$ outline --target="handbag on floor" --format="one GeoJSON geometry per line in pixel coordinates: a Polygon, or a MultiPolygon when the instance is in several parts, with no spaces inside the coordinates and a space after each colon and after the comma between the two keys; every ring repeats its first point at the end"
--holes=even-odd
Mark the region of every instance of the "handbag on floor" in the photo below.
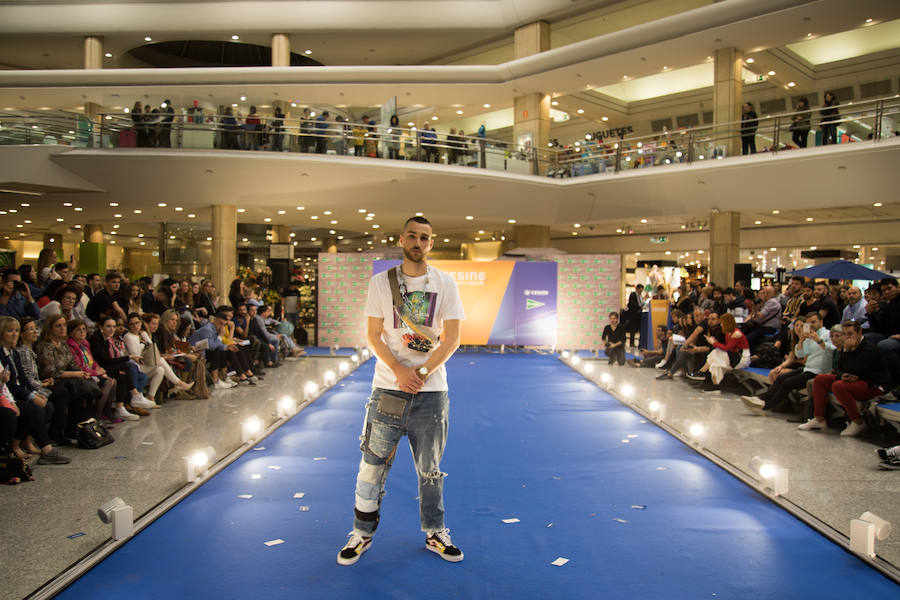
{"type": "Polygon", "coordinates": [[[4,453],[0,455],[0,483],[4,483],[10,485],[14,485],[28,481],[33,481],[34,477],[26,460],[18,457],[13,454],[7,455],[4,453]]]}
{"type": "Polygon", "coordinates": [[[114,442],[114,438],[104,426],[94,418],[92,418],[77,424],[77,443],[79,448],[86,449],[97,449],[114,442]]]}
{"type": "Polygon", "coordinates": [[[200,358],[194,362],[190,379],[195,383],[192,389],[195,396],[199,399],[209,399],[209,392],[207,382],[207,374],[206,361],[204,358],[200,358]]]}

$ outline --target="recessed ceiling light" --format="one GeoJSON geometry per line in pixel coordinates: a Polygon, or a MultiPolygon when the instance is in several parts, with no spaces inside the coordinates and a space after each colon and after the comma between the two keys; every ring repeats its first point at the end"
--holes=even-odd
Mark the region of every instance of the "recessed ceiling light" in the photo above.
{"type": "Polygon", "coordinates": [[[305,210],[305,207],[303,206],[298,206],[297,205],[296,210],[300,211],[305,210]]]}
{"type": "Polygon", "coordinates": [[[57,220],[55,221],[60,222],[64,222],[64,218],[60,217],[59,217],[55,219],[57,220]]]}
{"type": "Polygon", "coordinates": [[[479,229],[478,234],[482,235],[486,232],[484,230],[480,230],[479,229]]]}
{"type": "Polygon", "coordinates": [[[212,241],[213,239],[212,237],[208,237],[207,236],[206,241],[212,241]]]}
{"type": "Polygon", "coordinates": [[[237,103],[233,103],[232,106],[233,108],[237,108],[238,106],[238,104],[237,103]]]}
{"type": "Polygon", "coordinates": [[[380,227],[380,225],[376,224],[374,224],[371,226],[375,229],[381,228],[380,227]]]}
{"type": "Polygon", "coordinates": [[[576,110],[577,114],[583,114],[585,112],[584,109],[579,108],[579,109],[576,110]]]}
{"type": "Polygon", "coordinates": [[[806,220],[808,222],[812,222],[814,220],[813,217],[807,217],[806,220]]]}
{"type": "Polygon", "coordinates": [[[467,220],[473,220],[474,218],[474,216],[468,215],[464,218],[467,220]]]}
{"type": "Polygon", "coordinates": [[[747,58],[746,61],[749,64],[751,64],[755,62],[755,59],[751,57],[749,58],[747,58]]]}
{"type": "Polygon", "coordinates": [[[662,70],[667,71],[669,67],[664,65],[662,68],[662,70]]]}
{"type": "Polygon", "coordinates": [[[332,224],[336,224],[339,222],[336,220],[331,220],[330,223],[332,224]]]}
{"type": "Polygon", "coordinates": [[[877,207],[881,207],[883,204],[880,202],[876,202],[872,204],[874,205],[872,206],[877,207]]]}
{"type": "Polygon", "coordinates": [[[372,221],[374,218],[375,217],[368,216],[364,218],[366,219],[364,220],[368,221],[372,221]]]}
{"type": "Polygon", "coordinates": [[[16,227],[18,228],[22,228],[25,226],[22,224],[16,224],[16,227]]]}
{"type": "Polygon", "coordinates": [[[787,86],[790,87],[795,87],[796,85],[796,83],[792,81],[790,82],[788,82],[787,86]]]}
{"type": "Polygon", "coordinates": [[[271,218],[267,217],[265,219],[264,217],[264,222],[271,222],[272,220],[271,218]]]}
{"type": "Polygon", "coordinates": [[[439,119],[438,118],[436,115],[431,117],[431,120],[435,121],[439,119]]]}
{"type": "Polygon", "coordinates": [[[186,216],[189,218],[194,218],[197,216],[193,213],[190,213],[186,216]]]}
{"type": "Polygon", "coordinates": [[[114,224],[113,227],[115,229],[117,229],[121,226],[118,224],[114,224]]]}
{"type": "Polygon", "coordinates": [[[872,250],[874,252],[876,252],[880,249],[877,247],[873,247],[872,250]]]}
{"type": "Polygon", "coordinates": [[[146,36],[144,39],[145,42],[149,42],[153,40],[152,39],[150,36],[146,36]]]}
{"type": "Polygon", "coordinates": [[[574,231],[571,232],[572,235],[577,236],[578,234],[578,232],[574,231]]]}
{"type": "Polygon", "coordinates": [[[462,115],[463,113],[463,111],[461,110],[457,110],[456,113],[458,115],[462,115]]]}
{"type": "Polygon", "coordinates": [[[601,120],[605,122],[609,120],[609,118],[608,116],[604,116],[600,118],[602,119],[601,120]]]}
{"type": "Polygon", "coordinates": [[[555,100],[552,100],[551,103],[552,106],[558,106],[559,102],[555,100]]]}
{"type": "Polygon", "coordinates": [[[245,213],[246,211],[246,209],[242,208],[238,208],[237,211],[239,213],[245,213]]]}
{"type": "Polygon", "coordinates": [[[167,205],[167,203],[163,202],[157,204],[158,207],[166,207],[167,205]]]}
{"type": "Polygon", "coordinates": [[[817,246],[810,246],[809,250],[816,250],[817,248],[817,246]]]}
{"type": "Polygon", "coordinates": [[[231,36],[232,41],[233,40],[239,40],[239,35],[235,34],[231,36]]]}
{"type": "Polygon", "coordinates": [[[72,205],[72,203],[70,202],[64,202],[63,205],[65,207],[71,207],[72,205]]]}
{"type": "Polygon", "coordinates": [[[241,102],[247,101],[246,100],[246,96],[243,96],[243,94],[240,98],[241,102]]]}
{"type": "Polygon", "coordinates": [[[576,228],[580,228],[581,226],[581,224],[580,223],[576,223],[572,226],[576,228]]]}
{"type": "Polygon", "coordinates": [[[286,214],[286,211],[284,210],[277,210],[278,214],[282,215],[286,214]]]}
{"type": "Polygon", "coordinates": [[[323,211],[323,214],[327,216],[332,214],[332,211],[328,210],[324,210],[326,211],[323,211]]]}
{"type": "Polygon", "coordinates": [[[643,218],[639,221],[643,224],[645,224],[649,221],[645,218],[643,218]]]}
{"type": "Polygon", "coordinates": [[[133,212],[135,214],[142,214],[142,210],[140,209],[134,209],[133,212]]]}
{"type": "Polygon", "coordinates": [[[329,234],[333,235],[334,234],[336,233],[336,230],[332,229],[330,231],[329,229],[329,234]]]}
{"type": "Polygon", "coordinates": [[[143,233],[139,233],[138,236],[139,238],[143,238],[144,236],[144,234],[143,233]]]}
{"type": "Polygon", "coordinates": [[[319,217],[317,215],[314,215],[310,216],[311,220],[318,220],[319,217]]]}
{"type": "Polygon", "coordinates": [[[774,209],[773,211],[772,209],[772,214],[776,215],[779,214],[780,214],[780,210],[776,209],[774,209]]]}
{"type": "Polygon", "coordinates": [[[420,212],[416,212],[415,215],[416,216],[420,217],[424,215],[424,213],[420,212]]]}
{"type": "Polygon", "coordinates": [[[366,214],[368,215],[366,216],[370,217],[374,217],[375,215],[375,213],[370,212],[366,214]]]}
{"type": "Polygon", "coordinates": [[[755,223],[754,224],[758,225],[762,224],[762,221],[761,220],[757,220],[753,222],[755,223]]]}
{"type": "Polygon", "coordinates": [[[776,72],[773,70],[769,70],[767,74],[768,76],[772,76],[776,75],[776,72]]]}
{"type": "Polygon", "coordinates": [[[113,53],[107,52],[105,53],[105,57],[110,58],[114,55],[111,54],[113,53]]]}
{"type": "Polygon", "coordinates": [[[871,18],[867,18],[866,20],[865,18],[865,23],[872,23],[873,21],[873,19],[871,18]]]}
{"type": "Polygon", "coordinates": [[[308,55],[312,54],[312,51],[309,49],[308,49],[304,51],[305,56],[306,55],[308,55]]]}
{"type": "Polygon", "coordinates": [[[111,207],[118,207],[119,205],[119,203],[117,202],[110,202],[109,205],[111,207]]]}
{"type": "Polygon", "coordinates": [[[121,218],[122,216],[123,215],[119,213],[115,213],[117,214],[114,214],[114,218],[121,218]]]}

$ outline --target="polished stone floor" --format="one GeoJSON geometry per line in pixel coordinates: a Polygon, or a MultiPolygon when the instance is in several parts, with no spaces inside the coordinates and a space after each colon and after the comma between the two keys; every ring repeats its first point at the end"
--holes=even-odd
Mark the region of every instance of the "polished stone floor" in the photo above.
{"type": "MultiPolygon", "coordinates": [[[[693,422],[702,424],[705,430],[702,439],[702,446],[748,475],[751,457],[758,456],[789,470],[789,491],[784,497],[834,529],[849,537],[851,519],[858,518],[864,511],[870,511],[898,526],[900,521],[900,471],[878,470],[875,450],[880,446],[877,436],[841,437],[836,429],[823,432],[797,430],[797,424],[785,421],[788,415],[756,416],[747,411],[739,396],[728,393],[702,393],[691,387],[686,379],[656,380],[659,370],[606,364],[606,360],[587,359],[575,366],[585,377],[606,388],[622,401],[647,409],[653,400],[665,406],[664,422],[677,431],[687,434],[693,422]],[[585,373],[585,364],[593,365],[593,372],[585,373]]],[[[876,554],[900,568],[900,537],[896,530],[888,539],[876,542],[876,554]]]]}
{"type": "MultiPolygon", "coordinates": [[[[223,457],[241,445],[241,421],[255,414],[267,426],[276,420],[276,401],[288,393],[299,398],[304,384],[311,379],[321,384],[326,370],[337,370],[339,363],[348,360],[348,356],[318,355],[284,363],[280,368],[267,370],[265,379],[258,388],[241,386],[213,393],[208,400],[170,401],[139,421],[116,424],[111,432],[116,439],[114,443],[98,450],[60,449],[73,460],[68,466],[33,466],[35,481],[20,485],[0,487],[0,536],[5,559],[0,560],[0,600],[23,598],[108,539],[111,527],[99,521],[96,510],[104,502],[118,495],[133,507],[136,519],[182,487],[185,483],[181,458],[202,447],[214,446],[218,457],[223,457]]],[[[147,557],[147,566],[152,569],[153,557],[147,557]]],[[[360,408],[364,406],[365,398],[360,398],[360,408]]]]}

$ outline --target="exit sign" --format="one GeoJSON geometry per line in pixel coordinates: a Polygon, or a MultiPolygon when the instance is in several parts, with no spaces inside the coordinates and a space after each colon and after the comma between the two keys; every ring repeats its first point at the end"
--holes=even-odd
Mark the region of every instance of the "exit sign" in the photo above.
{"type": "Polygon", "coordinates": [[[668,239],[667,236],[659,236],[655,237],[649,237],[650,243],[654,243],[658,244],[663,243],[667,243],[668,239]]]}

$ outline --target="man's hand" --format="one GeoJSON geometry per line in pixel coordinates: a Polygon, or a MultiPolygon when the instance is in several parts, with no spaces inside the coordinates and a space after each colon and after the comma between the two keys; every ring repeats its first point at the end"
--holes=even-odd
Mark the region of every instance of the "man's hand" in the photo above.
{"type": "Polygon", "coordinates": [[[233,352],[237,352],[239,349],[237,345],[235,344],[230,344],[226,346],[226,348],[227,350],[233,352]]]}
{"type": "Polygon", "coordinates": [[[107,373],[103,367],[99,367],[100,366],[97,367],[98,375],[105,376],[107,373]]]}
{"type": "Polygon", "coordinates": [[[858,380],[858,376],[851,374],[847,373],[843,373],[841,377],[841,380],[847,382],[854,382],[858,380]]]}
{"type": "Polygon", "coordinates": [[[41,381],[41,386],[47,388],[52,387],[54,383],[54,379],[52,378],[48,378],[46,379],[41,381]]]}
{"type": "Polygon", "coordinates": [[[36,405],[43,408],[47,403],[47,398],[40,394],[35,394],[32,400],[36,405]]]}
{"type": "Polygon", "coordinates": [[[401,391],[413,394],[417,393],[425,383],[413,367],[403,365],[399,365],[394,369],[394,373],[398,386],[401,391]]]}
{"type": "Polygon", "coordinates": [[[867,313],[873,313],[878,311],[879,310],[879,306],[877,302],[872,301],[868,301],[865,308],[867,313]]]}
{"type": "Polygon", "coordinates": [[[268,346],[271,351],[275,351],[275,346],[272,344],[268,344],[268,346]]]}
{"type": "Polygon", "coordinates": [[[26,283],[21,290],[21,292],[24,297],[29,304],[34,302],[29,286],[26,283]]]}

